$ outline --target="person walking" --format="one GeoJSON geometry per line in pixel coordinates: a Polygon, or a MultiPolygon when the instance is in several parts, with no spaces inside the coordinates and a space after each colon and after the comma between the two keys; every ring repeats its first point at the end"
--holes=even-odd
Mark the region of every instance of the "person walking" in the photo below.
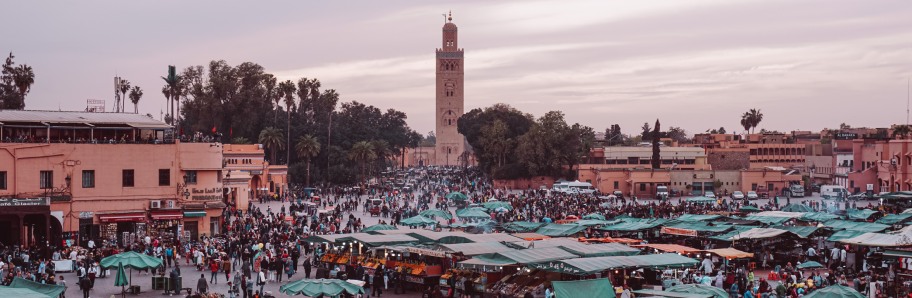
{"type": "Polygon", "coordinates": [[[372,283],[372,295],[376,297],[380,297],[382,294],[382,287],[384,279],[384,276],[381,270],[377,269],[375,273],[372,283]]]}
{"type": "Polygon", "coordinates": [[[89,298],[89,291],[92,289],[91,282],[88,278],[83,277],[85,278],[81,278],[79,282],[79,286],[83,293],[83,297],[85,298],[89,298]]]}
{"type": "Polygon", "coordinates": [[[208,284],[203,273],[201,276],[199,280],[198,281],[197,288],[198,294],[203,294],[207,293],[208,289],[208,284]]]}
{"type": "Polygon", "coordinates": [[[217,284],[217,277],[219,269],[219,262],[215,260],[212,260],[209,265],[211,273],[210,282],[216,284],[217,284]]]}
{"type": "Polygon", "coordinates": [[[310,259],[306,257],[303,263],[305,278],[305,279],[309,279],[310,278],[311,268],[312,270],[310,259]]]}

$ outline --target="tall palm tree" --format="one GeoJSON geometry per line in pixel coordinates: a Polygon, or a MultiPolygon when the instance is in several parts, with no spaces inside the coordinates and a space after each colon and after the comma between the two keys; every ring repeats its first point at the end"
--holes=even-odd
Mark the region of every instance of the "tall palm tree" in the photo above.
{"type": "MultiPolygon", "coordinates": [[[[170,101],[171,95],[171,90],[167,84],[163,86],[161,91],[162,93],[166,98],[166,110],[170,110],[171,99],[170,101]]],[[[173,117],[169,112],[165,118],[165,121],[170,124],[172,124],[173,120],[172,121],[173,117]]]]}
{"type": "Polygon", "coordinates": [[[393,154],[389,144],[386,140],[375,140],[370,142],[375,156],[376,161],[382,171],[383,165],[385,165],[388,157],[393,154]]]}
{"type": "MultiPolygon", "coordinates": [[[[13,81],[19,92],[22,99],[22,104],[24,108],[24,103],[26,94],[29,93],[31,85],[33,85],[35,76],[34,72],[31,66],[25,65],[23,64],[14,69],[13,76],[13,81]]],[[[10,55],[11,59],[13,57],[11,53],[10,55]]]]}
{"type": "Polygon", "coordinates": [[[120,88],[119,90],[122,95],[121,96],[121,100],[119,103],[120,106],[117,107],[117,111],[120,112],[124,112],[125,110],[125,103],[127,94],[126,93],[130,90],[131,86],[130,82],[127,80],[121,80],[120,83],[120,88]]]}
{"type": "Polygon", "coordinates": [[[165,81],[165,85],[162,92],[166,97],[170,106],[170,112],[172,125],[176,125],[175,104],[179,99],[181,93],[180,88],[180,76],[175,75],[173,76],[169,75],[168,77],[161,77],[165,81]],[[165,88],[167,89],[167,93],[165,92],[165,88]]]}
{"type": "Polygon", "coordinates": [[[763,119],[763,115],[760,110],[761,109],[753,109],[753,108],[748,111],[749,117],[751,119],[752,133],[755,129],[755,128],[759,126],[763,119]]]}
{"type": "Polygon", "coordinates": [[[275,164],[276,156],[276,150],[284,148],[285,139],[282,133],[279,129],[272,127],[266,127],[260,132],[259,136],[258,141],[270,150],[270,154],[271,164],[275,164]]]}
{"type": "Polygon", "coordinates": [[[312,158],[316,156],[321,151],[321,146],[319,142],[314,136],[310,135],[306,135],[298,138],[295,146],[295,150],[298,157],[304,159],[306,162],[306,186],[310,186],[310,171],[312,158]]]}
{"type": "MultiPolygon", "coordinates": [[[[279,88],[284,96],[285,103],[287,108],[287,124],[286,131],[288,132],[287,141],[289,143],[291,143],[290,123],[291,108],[295,105],[294,98],[296,88],[294,83],[290,80],[286,80],[286,81],[279,84],[279,88]]],[[[286,159],[286,164],[290,164],[290,151],[288,149],[286,159]]]]}
{"type": "Polygon", "coordinates": [[[134,113],[138,114],[138,103],[143,95],[143,93],[142,89],[138,86],[133,86],[131,90],[130,91],[129,97],[131,101],[134,105],[134,113]]]}
{"type": "Polygon", "coordinates": [[[743,116],[742,114],[742,118],[740,122],[741,125],[744,129],[746,135],[749,131],[751,127],[751,124],[747,114],[746,112],[743,116]]]}
{"type": "Polygon", "coordinates": [[[361,170],[361,176],[362,180],[364,179],[365,165],[366,161],[374,160],[376,157],[373,147],[370,142],[364,141],[356,142],[349,151],[348,154],[349,159],[358,162],[361,170]]]}
{"type": "Polygon", "coordinates": [[[275,101],[276,105],[274,112],[274,126],[277,119],[277,115],[279,104],[279,98],[280,97],[276,96],[277,92],[276,88],[277,80],[274,76],[270,74],[266,74],[266,78],[264,80],[264,86],[266,90],[265,96],[266,100],[271,101],[275,101]]]}

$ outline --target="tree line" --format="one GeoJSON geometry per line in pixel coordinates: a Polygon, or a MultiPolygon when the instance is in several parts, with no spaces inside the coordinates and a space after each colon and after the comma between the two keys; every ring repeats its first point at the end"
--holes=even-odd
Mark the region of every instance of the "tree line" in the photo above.
{"type": "Polygon", "coordinates": [[[315,181],[346,183],[361,181],[371,174],[395,166],[394,157],[401,157],[405,149],[417,146],[425,138],[406,125],[406,113],[392,109],[385,110],[356,101],[342,102],[340,93],[333,89],[324,89],[320,81],[314,77],[281,81],[256,63],[246,62],[233,66],[222,60],[210,62],[208,66],[191,66],[163,77],[164,83],[162,94],[171,105],[167,122],[176,122],[181,134],[201,133],[214,136],[224,143],[240,144],[259,143],[264,144],[270,164],[288,164],[292,182],[308,185],[315,181]]]}

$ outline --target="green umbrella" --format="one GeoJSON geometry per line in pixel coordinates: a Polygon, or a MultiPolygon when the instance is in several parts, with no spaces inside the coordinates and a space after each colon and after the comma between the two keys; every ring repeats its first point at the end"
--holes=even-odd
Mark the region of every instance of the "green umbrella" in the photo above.
{"type": "Polygon", "coordinates": [[[804,296],[806,298],[815,298],[819,297],[821,298],[825,297],[832,298],[864,298],[866,297],[854,289],[845,286],[839,285],[832,285],[814,291],[804,296]]]}
{"type": "Polygon", "coordinates": [[[464,194],[460,192],[452,192],[446,195],[447,200],[448,199],[456,201],[464,201],[468,200],[468,197],[464,194]]]}
{"type": "Polygon", "coordinates": [[[582,217],[582,219],[602,220],[604,221],[606,218],[601,214],[596,213],[592,213],[582,217]]]}
{"type": "Polygon", "coordinates": [[[510,203],[502,201],[490,201],[492,202],[487,202],[482,205],[488,210],[495,210],[499,208],[505,208],[509,210],[513,210],[513,206],[510,203]]]}
{"type": "Polygon", "coordinates": [[[280,292],[290,295],[303,295],[311,297],[327,296],[336,297],[345,292],[352,295],[362,294],[366,293],[362,287],[343,280],[333,279],[302,279],[285,284],[280,287],[280,292]]]}
{"type": "Polygon", "coordinates": [[[365,228],[360,231],[363,232],[381,231],[385,230],[398,230],[398,228],[394,226],[385,224],[377,224],[365,228]]]}
{"type": "Polygon", "coordinates": [[[711,286],[698,284],[685,284],[669,287],[666,291],[670,292],[687,294],[710,295],[715,298],[724,298],[729,297],[727,292],[723,289],[711,286]]]}
{"type": "Polygon", "coordinates": [[[437,209],[430,209],[419,212],[419,215],[424,216],[430,218],[437,217],[441,217],[447,219],[452,219],[452,215],[449,212],[449,211],[437,209]]]}
{"type": "Polygon", "coordinates": [[[799,269],[810,269],[819,268],[823,268],[825,267],[821,264],[815,261],[809,261],[800,264],[796,267],[799,269]]]}
{"type": "Polygon", "coordinates": [[[100,263],[102,269],[107,269],[115,268],[121,265],[127,268],[140,270],[156,268],[162,265],[162,261],[161,259],[130,251],[103,258],[100,263]]]}
{"type": "Polygon", "coordinates": [[[465,209],[461,209],[456,211],[456,216],[462,218],[490,218],[490,214],[486,213],[483,208],[467,208],[465,209]]]}
{"type": "Polygon", "coordinates": [[[400,222],[404,225],[411,226],[417,226],[426,225],[437,224],[437,220],[431,219],[421,215],[417,215],[409,218],[404,219],[400,222]]]}
{"type": "Polygon", "coordinates": [[[791,212],[814,212],[814,210],[808,206],[803,204],[790,204],[781,208],[780,211],[791,212]]]}
{"type": "Polygon", "coordinates": [[[121,262],[117,267],[117,271],[115,279],[115,286],[126,286],[130,283],[124,270],[124,267],[121,262]]]}

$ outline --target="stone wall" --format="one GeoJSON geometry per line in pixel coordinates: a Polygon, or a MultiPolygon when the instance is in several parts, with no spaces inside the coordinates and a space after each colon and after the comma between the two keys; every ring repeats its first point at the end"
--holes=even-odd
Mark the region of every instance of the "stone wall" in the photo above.
{"type": "Polygon", "coordinates": [[[738,170],[750,168],[750,154],[746,151],[721,151],[719,152],[711,152],[707,154],[707,159],[713,170],[738,170]]]}

